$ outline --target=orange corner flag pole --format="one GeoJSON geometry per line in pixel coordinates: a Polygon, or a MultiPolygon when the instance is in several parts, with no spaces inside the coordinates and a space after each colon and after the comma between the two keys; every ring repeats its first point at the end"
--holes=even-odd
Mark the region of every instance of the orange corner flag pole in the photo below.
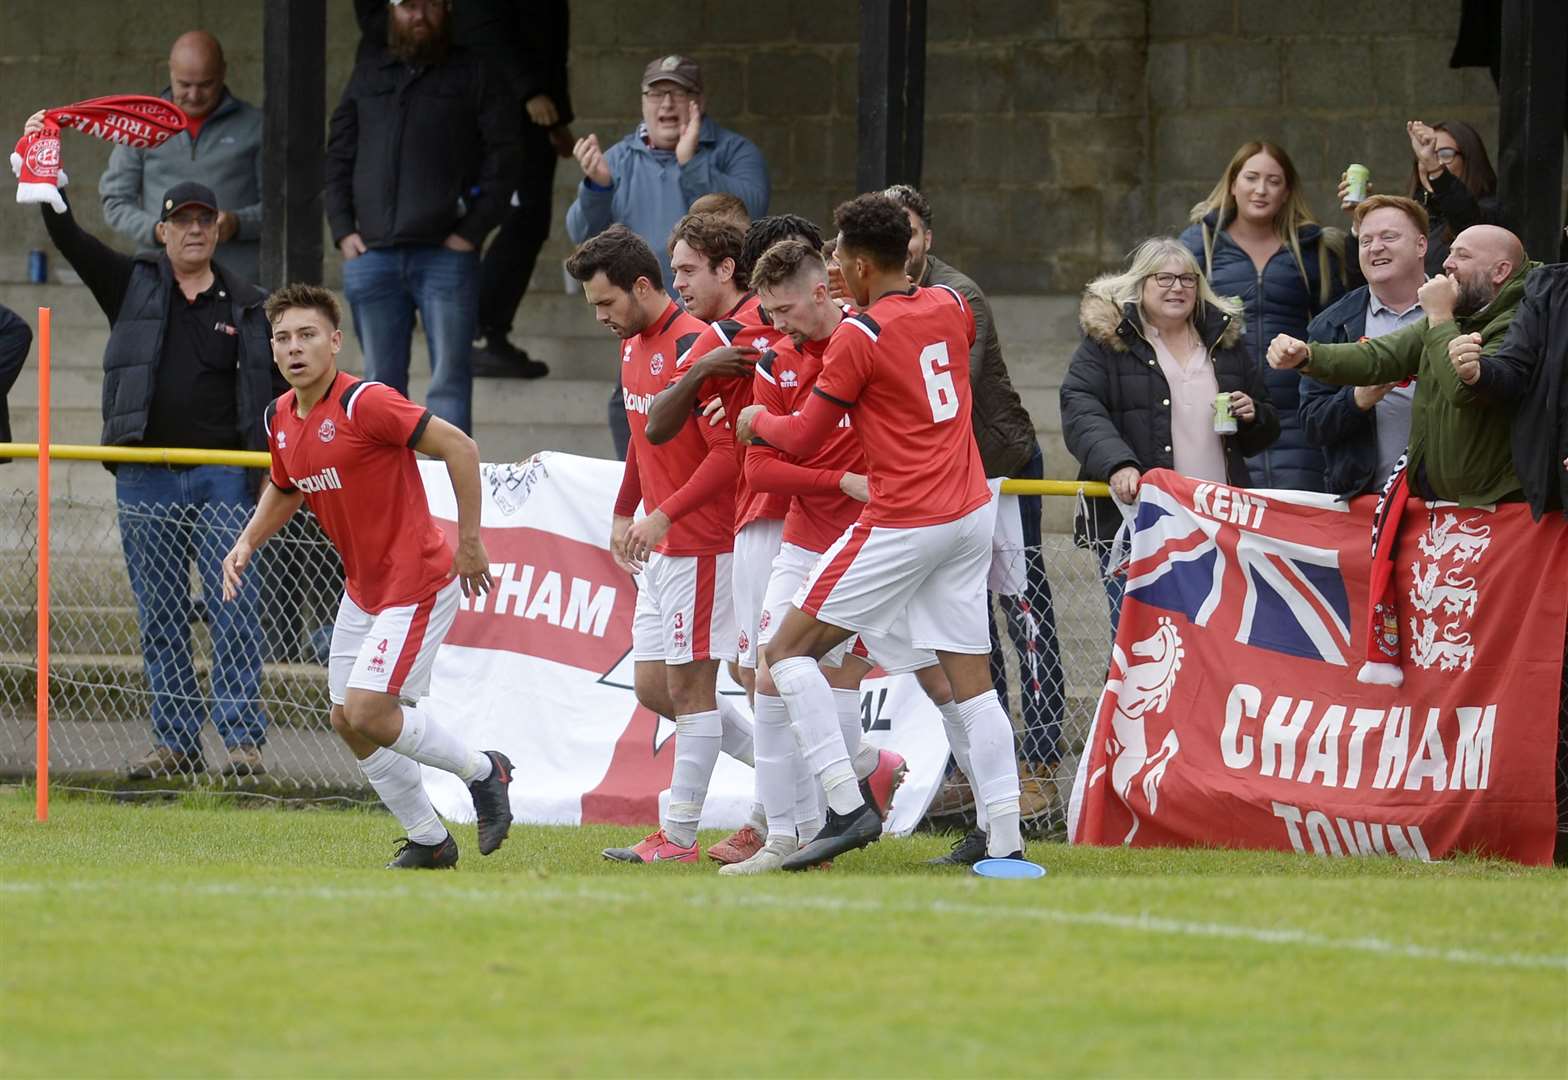
{"type": "Polygon", "coordinates": [[[38,446],[37,630],[36,743],[36,820],[47,822],[49,797],[49,597],[50,505],[49,482],[51,310],[42,306],[38,310],[39,338],[38,408],[38,446]]]}

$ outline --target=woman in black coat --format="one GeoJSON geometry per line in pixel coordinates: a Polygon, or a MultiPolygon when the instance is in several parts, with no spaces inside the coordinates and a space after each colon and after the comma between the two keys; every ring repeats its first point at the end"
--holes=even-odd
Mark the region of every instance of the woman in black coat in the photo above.
{"type": "MultiPolygon", "coordinates": [[[[1134,502],[1143,472],[1159,467],[1240,487],[1252,483],[1246,458],[1265,449],[1279,436],[1280,422],[1259,370],[1244,343],[1239,300],[1215,296],[1189,250],[1177,239],[1165,237],[1145,241],[1134,253],[1127,271],[1097,279],[1086,288],[1079,313],[1084,339],[1074,353],[1060,391],[1063,432],[1067,448],[1081,464],[1079,479],[1108,482],[1120,502],[1134,502]],[[1227,393],[1238,430],[1233,434],[1215,433],[1213,406],[1217,393],[1227,393]]],[[[1074,532],[1097,551],[1104,574],[1109,545],[1123,517],[1108,497],[1087,498],[1074,532]]],[[[1121,581],[1106,580],[1114,626],[1119,614],[1121,581]]]]}

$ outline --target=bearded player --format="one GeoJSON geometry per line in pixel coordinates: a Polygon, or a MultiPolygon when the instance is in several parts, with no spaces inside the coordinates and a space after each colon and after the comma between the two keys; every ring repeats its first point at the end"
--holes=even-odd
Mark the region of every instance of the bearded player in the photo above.
{"type": "Polygon", "coordinates": [[[638,577],[639,589],[633,623],[634,686],[641,705],[676,722],[675,755],[668,806],[659,829],[632,847],[605,850],[607,859],[638,864],[699,859],[696,833],[711,776],[721,751],[751,765],[752,742],[749,718],[715,692],[719,661],[736,659],[734,614],[730,596],[736,456],[731,432],[689,416],[676,437],[660,447],[650,443],[645,432],[649,403],[674,377],[678,365],[706,326],[668,300],[656,257],[647,243],[623,226],[613,226],[580,245],[565,266],[581,284],[598,321],[622,339],[622,379],[631,441],[611,527],[611,553],[621,566],[638,577]],[[648,511],[642,519],[632,518],[640,501],[648,511]]]}
{"type": "Polygon", "coordinates": [[[455,774],[467,784],[476,809],[480,854],[495,852],[509,834],[511,763],[504,753],[472,749],[438,721],[427,704],[417,704],[427,691],[437,650],[455,618],[460,594],[483,595],[492,585],[480,532],[481,487],[477,447],[467,435],[382,383],[363,381],[337,370],[335,360],[342,343],[339,308],[331,293],[314,285],[293,285],[276,292],[266,302],[274,359],[292,388],[268,406],[264,419],[271,457],[271,476],[250,521],[224,561],[224,600],[232,600],[256,551],[306,503],[342,558],[346,580],[331,643],[328,677],[332,727],[352,751],[367,779],[407,834],[388,868],[451,868],[459,859],[458,845],[435,812],[421,781],[420,763],[455,774]],[[458,544],[455,554],[431,517],[414,452],[444,460],[456,495],[458,544]]]}
{"type": "Polygon", "coordinates": [[[864,195],[837,208],[836,260],[859,311],[845,319],[829,339],[817,384],[799,414],[781,417],[753,404],[738,417],[737,436],[748,442],[754,436],[795,457],[805,457],[849,416],[868,462],[870,501],[862,515],[824,554],[801,586],[768,648],[769,671],[829,802],[828,823],[813,841],[782,861],[783,869],[805,869],[879,839],[882,823],[875,809],[864,801],[838,724],[830,685],[817,665],[856,634],[894,635],[936,653],[957,700],[956,708],[990,824],[989,854],[1022,859],[1018,781],[1012,727],[992,685],[986,581],[991,552],[994,507],[971,429],[967,363],[975,324],[963,298],[951,289],[912,287],[903,271],[911,229],[905,211],[882,195],[864,195]]]}

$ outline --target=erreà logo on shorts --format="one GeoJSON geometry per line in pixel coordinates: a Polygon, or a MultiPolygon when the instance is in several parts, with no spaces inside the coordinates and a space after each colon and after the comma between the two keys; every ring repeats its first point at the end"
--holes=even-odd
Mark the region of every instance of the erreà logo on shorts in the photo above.
{"type": "Polygon", "coordinates": [[[318,493],[330,490],[342,490],[344,486],[337,469],[333,467],[329,467],[315,474],[302,478],[290,477],[290,482],[299,490],[306,493],[318,493]]]}

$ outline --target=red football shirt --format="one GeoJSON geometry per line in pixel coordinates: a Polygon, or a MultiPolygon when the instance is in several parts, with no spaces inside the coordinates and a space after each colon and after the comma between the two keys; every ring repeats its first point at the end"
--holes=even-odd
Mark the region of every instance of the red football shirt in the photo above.
{"type": "MultiPolygon", "coordinates": [[[[839,485],[845,472],[866,474],[865,455],[846,415],[808,454],[794,459],[767,445],[752,445],[748,450],[747,468],[757,487],[786,488],[792,495],[784,522],[783,541],[813,552],[825,551],[861,514],[867,506],[843,493],[839,485]]],[[[797,349],[787,337],[762,358],[756,369],[754,399],[773,413],[788,416],[803,408],[819,375],[828,340],[809,341],[797,349]]]]}
{"type": "Polygon", "coordinates": [[[339,372],[325,395],[303,419],[296,414],[296,392],[291,389],[270,404],[263,418],[271,454],[271,481],[288,494],[299,490],[341,557],[346,571],[345,588],[352,601],[369,614],[422,601],[452,581],[453,552],[431,515],[412,446],[422,437],[432,414],[388,386],[339,372]]]}
{"type": "Polygon", "coordinates": [[[734,462],[733,433],[722,425],[711,427],[705,417],[689,416],[674,438],[656,447],[646,437],[647,412],[654,397],[674,381],[687,356],[708,326],[671,303],[660,317],[642,333],[623,342],[622,380],[633,455],[644,505],[650,510],[663,508],[674,520],[671,528],[656,550],[664,554],[683,557],[732,551],[734,528],[734,469],[730,469],[722,490],[704,497],[688,508],[689,492],[674,500],[709,457],[710,443],[721,446],[734,462]]]}
{"type": "MultiPolygon", "coordinates": [[[[728,316],[708,325],[680,365],[682,370],[714,349],[731,345],[747,345],[763,354],[778,341],[789,340],[768,322],[764,313],[753,295],[728,316]]],[[[737,464],[742,470],[736,493],[735,533],[757,519],[784,519],[789,507],[789,496],[770,495],[752,490],[744,478],[745,447],[737,443],[737,464]]],[[[753,403],[753,380],[742,378],[710,378],[704,380],[698,391],[698,413],[716,395],[721,398],[728,421],[732,425],[740,410],[753,403]]],[[[707,417],[702,417],[699,422],[708,423],[707,417]]]]}
{"type": "Polygon", "coordinates": [[[952,521],[986,503],[991,498],[972,430],[968,356],[975,332],[973,316],[963,298],[949,287],[938,286],[888,294],[875,300],[866,311],[847,316],[831,336],[812,399],[796,417],[759,416],[756,431],[762,439],[788,453],[806,453],[848,411],[868,462],[871,501],[860,520],[871,526],[916,527],[952,521]]]}

